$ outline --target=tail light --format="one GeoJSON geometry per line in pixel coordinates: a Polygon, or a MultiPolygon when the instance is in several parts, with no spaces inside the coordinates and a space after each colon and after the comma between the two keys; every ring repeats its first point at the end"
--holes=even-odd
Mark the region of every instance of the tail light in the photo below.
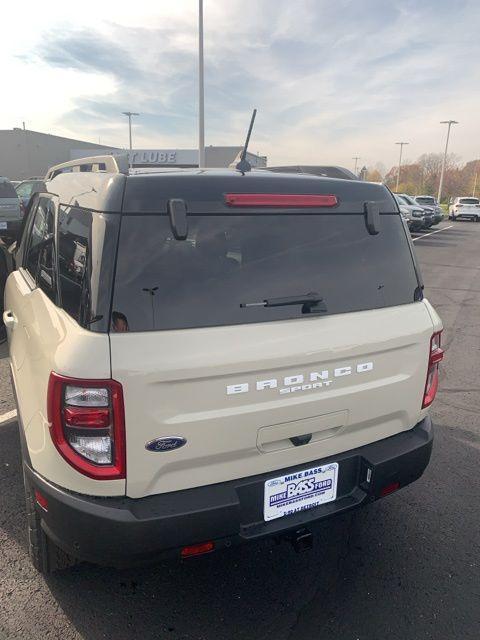
{"type": "Polygon", "coordinates": [[[118,479],[125,478],[126,467],[125,456],[125,436],[123,395],[121,383],[111,380],[82,380],[60,376],[52,372],[50,376],[48,390],[48,416],[51,436],[55,446],[64,459],[79,472],[94,479],[118,479]]]}
{"type": "Polygon", "coordinates": [[[422,407],[423,409],[431,405],[437,393],[439,380],[439,362],[443,359],[444,353],[440,346],[441,342],[441,331],[434,333],[430,341],[430,349],[427,376],[422,407]]]}
{"type": "Polygon", "coordinates": [[[333,207],[338,204],[338,200],[336,196],[331,194],[326,195],[316,194],[291,194],[241,193],[229,193],[225,195],[225,201],[227,205],[237,207],[260,207],[264,206],[277,207],[333,207]]]}

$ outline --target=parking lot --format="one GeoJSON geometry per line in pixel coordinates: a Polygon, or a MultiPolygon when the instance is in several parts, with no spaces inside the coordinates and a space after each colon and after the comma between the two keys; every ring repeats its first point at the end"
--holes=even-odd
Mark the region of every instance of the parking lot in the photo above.
{"type": "Polygon", "coordinates": [[[480,515],[478,457],[480,442],[480,368],[480,224],[445,221],[427,232],[413,236],[425,283],[426,294],[443,319],[446,358],[442,366],[442,383],[432,413],[437,430],[432,461],[422,479],[389,498],[316,527],[314,550],[297,555],[288,544],[261,543],[184,562],[122,571],[83,565],[45,580],[30,565],[26,551],[20,451],[5,345],[0,348],[0,545],[0,638],[125,639],[175,638],[208,639],[239,638],[371,640],[478,639],[480,624],[479,529],[480,515]]]}

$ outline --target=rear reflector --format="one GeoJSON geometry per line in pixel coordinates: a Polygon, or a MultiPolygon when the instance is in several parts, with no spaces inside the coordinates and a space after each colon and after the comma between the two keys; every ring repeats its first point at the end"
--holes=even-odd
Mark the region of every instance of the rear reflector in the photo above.
{"type": "Polygon", "coordinates": [[[46,497],[37,490],[34,491],[35,499],[36,501],[39,506],[46,511],[48,511],[48,502],[46,497]]]}
{"type": "Polygon", "coordinates": [[[383,487],[380,492],[380,497],[384,497],[396,491],[400,488],[400,483],[398,482],[393,482],[383,487]]]}
{"type": "Polygon", "coordinates": [[[181,551],[182,558],[195,556],[204,554],[213,551],[214,547],[214,542],[210,541],[209,542],[199,543],[201,544],[192,545],[184,547],[181,551]]]}
{"type": "Polygon", "coordinates": [[[260,207],[264,206],[277,207],[333,207],[338,204],[338,200],[335,195],[301,194],[262,194],[264,193],[254,194],[241,193],[237,194],[225,194],[225,201],[227,205],[237,207],[260,207]]]}
{"type": "Polygon", "coordinates": [[[427,376],[422,407],[423,408],[430,406],[435,398],[438,389],[439,379],[439,364],[443,358],[445,352],[440,348],[441,340],[441,331],[433,334],[430,343],[430,349],[427,376]]]}

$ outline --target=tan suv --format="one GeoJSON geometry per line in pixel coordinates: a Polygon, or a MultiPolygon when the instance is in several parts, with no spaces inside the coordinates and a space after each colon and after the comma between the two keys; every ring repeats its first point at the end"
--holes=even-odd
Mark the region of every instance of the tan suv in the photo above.
{"type": "Polygon", "coordinates": [[[433,434],[427,411],[437,392],[442,322],[424,296],[410,238],[392,194],[383,185],[302,175],[224,170],[191,170],[130,175],[113,158],[91,160],[106,169],[91,171],[71,163],[50,172],[46,192],[35,195],[17,248],[16,267],[6,283],[4,319],[7,327],[22,446],[31,558],[38,569],[47,572],[81,559],[116,566],[154,560],[167,553],[185,558],[268,536],[289,538],[299,547],[311,544],[310,524],[390,494],[420,477],[430,458],[433,434]]]}

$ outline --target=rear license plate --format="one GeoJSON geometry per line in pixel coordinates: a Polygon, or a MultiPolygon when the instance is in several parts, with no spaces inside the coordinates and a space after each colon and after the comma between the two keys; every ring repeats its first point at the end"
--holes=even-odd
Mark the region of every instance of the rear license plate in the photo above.
{"type": "Polygon", "coordinates": [[[336,500],[339,463],[331,463],[327,465],[307,469],[275,478],[266,481],[264,488],[264,520],[268,521],[301,511],[310,509],[322,504],[336,500]]]}
{"type": "Polygon", "coordinates": [[[7,229],[7,222],[0,222],[0,230],[4,230],[7,229]]]}

